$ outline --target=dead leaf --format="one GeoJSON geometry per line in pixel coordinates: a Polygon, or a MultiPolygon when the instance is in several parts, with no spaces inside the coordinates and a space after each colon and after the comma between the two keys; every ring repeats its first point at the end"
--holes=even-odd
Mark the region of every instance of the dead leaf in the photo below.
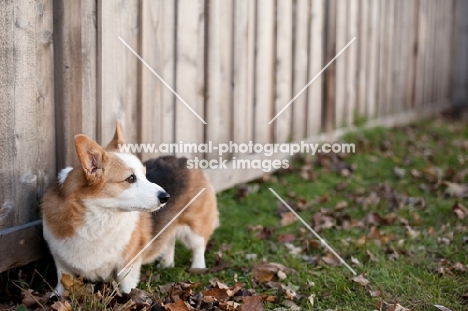
{"type": "Polygon", "coordinates": [[[464,198],[468,197],[468,184],[453,183],[453,182],[444,181],[443,183],[446,187],[445,192],[448,195],[453,197],[464,198]]]}
{"type": "Polygon", "coordinates": [[[465,219],[468,215],[468,208],[459,202],[456,202],[452,208],[452,210],[460,220],[461,220],[465,219]]]}
{"type": "Polygon", "coordinates": [[[179,300],[178,301],[174,303],[164,304],[164,307],[166,311],[190,311],[190,309],[183,300],[179,300]]]}
{"type": "Polygon", "coordinates": [[[265,310],[263,306],[263,302],[260,296],[246,296],[242,297],[243,303],[240,307],[239,311],[261,311],[265,310]]]}
{"type": "Polygon", "coordinates": [[[352,281],[359,284],[364,287],[370,284],[370,281],[365,278],[366,274],[367,273],[363,273],[358,275],[353,278],[352,277],[352,281]]]}
{"type": "Polygon", "coordinates": [[[72,307],[68,301],[57,301],[51,305],[51,308],[56,311],[72,311],[72,307]]]}
{"type": "Polygon", "coordinates": [[[452,311],[452,310],[444,306],[440,305],[434,305],[435,307],[442,311],[452,311]]]}
{"type": "Polygon", "coordinates": [[[291,212],[284,212],[286,213],[282,213],[281,216],[280,225],[284,227],[285,226],[289,225],[297,221],[298,220],[296,216],[291,212]]]}

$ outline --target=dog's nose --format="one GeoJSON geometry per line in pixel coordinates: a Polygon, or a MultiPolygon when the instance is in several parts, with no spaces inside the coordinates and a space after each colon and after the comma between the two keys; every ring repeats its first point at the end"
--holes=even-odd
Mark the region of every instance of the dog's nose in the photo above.
{"type": "Polygon", "coordinates": [[[170,197],[170,195],[166,192],[163,191],[158,193],[158,198],[161,204],[163,204],[167,202],[170,197]]]}

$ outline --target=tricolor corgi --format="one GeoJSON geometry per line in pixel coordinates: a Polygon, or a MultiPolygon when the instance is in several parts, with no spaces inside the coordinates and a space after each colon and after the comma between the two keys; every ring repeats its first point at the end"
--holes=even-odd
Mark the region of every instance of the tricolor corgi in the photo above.
{"type": "Polygon", "coordinates": [[[121,290],[126,293],[138,285],[141,265],[160,259],[163,266],[174,266],[175,241],[179,238],[192,252],[192,268],[206,268],[204,254],[209,238],[219,223],[215,192],[202,171],[187,169],[185,158],[163,157],[146,162],[146,177],[144,166],[136,156],[118,152],[118,145],[125,143],[120,123],[118,121],[114,138],[105,149],[84,135],[76,135],[75,145],[80,165],[63,169],[58,175],[58,181],[47,190],[42,202],[43,224],[43,233],[54,259],[57,271],[58,281],[54,294],[63,295],[64,288],[60,281],[63,273],[73,277],[80,276],[91,281],[115,279],[119,283],[121,290]],[[161,231],[203,188],[207,188],[165,230],[161,231]],[[157,239],[150,243],[158,233],[157,239]]]}

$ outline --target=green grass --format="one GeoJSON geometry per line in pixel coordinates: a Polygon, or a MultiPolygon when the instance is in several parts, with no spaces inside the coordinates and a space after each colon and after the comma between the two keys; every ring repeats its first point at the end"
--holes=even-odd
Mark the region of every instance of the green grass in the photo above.
{"type": "MultiPolygon", "coordinates": [[[[162,270],[150,266],[146,268],[148,273],[153,275],[152,281],[141,284],[142,289],[154,288],[158,285],[172,282],[189,280],[207,285],[210,279],[215,278],[232,285],[235,277],[248,288],[252,287],[251,268],[262,261],[280,263],[297,271],[282,282],[297,285],[304,298],[294,301],[305,309],[374,310],[379,301],[396,302],[413,310],[435,310],[434,304],[444,305],[452,310],[466,310],[468,302],[461,297],[468,291],[468,280],[466,272],[453,271],[442,274],[436,273],[441,259],[447,260],[450,268],[456,261],[467,265],[466,246],[462,245],[463,236],[468,236],[466,222],[457,218],[451,209],[457,200],[467,206],[467,199],[444,196],[443,189],[423,177],[417,178],[410,174],[411,168],[420,171],[432,166],[446,171],[452,168],[457,172],[468,167],[468,152],[459,141],[468,140],[468,128],[461,123],[435,121],[423,122],[414,127],[395,128],[390,130],[377,128],[345,137],[345,141],[356,143],[356,153],[345,158],[343,162],[355,166],[357,170],[345,177],[329,168],[314,164],[315,181],[306,181],[299,175],[303,161],[296,161],[289,172],[279,172],[268,182],[259,184],[258,191],[250,193],[244,199],[238,199],[236,187],[218,194],[218,203],[221,216],[221,226],[215,233],[206,254],[208,267],[217,266],[215,253],[224,245],[229,245],[229,249],[223,252],[223,260],[228,263],[228,267],[216,273],[190,274],[186,269],[190,263],[190,252],[179,246],[176,251],[176,268],[162,270]],[[394,225],[379,227],[381,234],[392,237],[389,242],[380,244],[369,239],[364,245],[356,245],[355,241],[369,233],[369,226],[346,229],[334,227],[320,230],[320,235],[359,273],[366,272],[370,285],[366,288],[351,281],[353,274],[342,265],[332,267],[322,263],[309,263],[299,256],[291,254],[277,238],[285,233],[292,233],[298,239],[292,244],[299,246],[306,241],[315,239],[313,235],[303,230],[303,225],[299,222],[280,228],[277,210],[278,199],[267,189],[272,187],[280,196],[291,201],[288,195],[291,191],[310,202],[321,196],[327,197],[329,201],[313,204],[300,214],[307,222],[312,223],[312,215],[323,207],[333,211],[338,201],[347,201],[350,205],[343,211],[352,219],[361,221],[373,210],[385,215],[393,211],[398,217],[394,225]],[[407,205],[392,207],[382,195],[378,203],[365,207],[352,198],[358,190],[365,191],[364,197],[377,189],[380,185],[386,185],[399,195],[425,199],[426,207],[407,205]],[[268,239],[261,239],[247,227],[256,225],[272,228],[273,234],[268,239]],[[411,223],[416,213],[421,221],[411,228],[421,233],[418,237],[409,238],[405,227],[400,224],[406,220],[411,223]],[[394,172],[394,167],[402,167],[407,171],[404,177],[398,177],[394,172]],[[439,244],[438,237],[448,236],[451,245],[439,244]],[[306,299],[309,294],[316,294],[313,308],[306,299]],[[369,251],[377,257],[378,262],[370,261],[365,251],[369,251]],[[392,260],[388,254],[392,248],[398,253],[398,258],[392,260]],[[380,290],[380,297],[371,297],[368,290],[380,290]],[[252,261],[246,260],[246,254],[257,254],[257,259],[252,261]],[[347,182],[345,190],[337,190],[337,184],[347,182]],[[351,264],[351,256],[355,257],[362,265],[351,264]],[[461,165],[459,157],[465,157],[467,161],[461,165]],[[443,233],[437,234],[444,225],[446,229],[443,233]]],[[[283,293],[257,285],[256,293],[278,295],[276,303],[266,303],[267,310],[279,307],[285,298],[283,293]]],[[[323,256],[325,250],[321,247],[304,250],[303,254],[310,257],[323,256]]]]}

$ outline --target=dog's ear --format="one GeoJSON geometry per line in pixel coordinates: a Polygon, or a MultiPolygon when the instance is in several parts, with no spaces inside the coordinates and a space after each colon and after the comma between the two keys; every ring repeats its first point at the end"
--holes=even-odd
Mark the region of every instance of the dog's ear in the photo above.
{"type": "Polygon", "coordinates": [[[76,135],[75,138],[75,146],[78,156],[80,162],[83,170],[90,186],[100,181],[103,175],[103,162],[106,152],[94,141],[84,135],[76,135]]]}
{"type": "Polygon", "coordinates": [[[116,128],[114,136],[111,142],[107,145],[106,150],[117,150],[119,149],[119,145],[125,144],[125,140],[123,136],[123,131],[122,126],[120,120],[117,120],[116,128]]]}

